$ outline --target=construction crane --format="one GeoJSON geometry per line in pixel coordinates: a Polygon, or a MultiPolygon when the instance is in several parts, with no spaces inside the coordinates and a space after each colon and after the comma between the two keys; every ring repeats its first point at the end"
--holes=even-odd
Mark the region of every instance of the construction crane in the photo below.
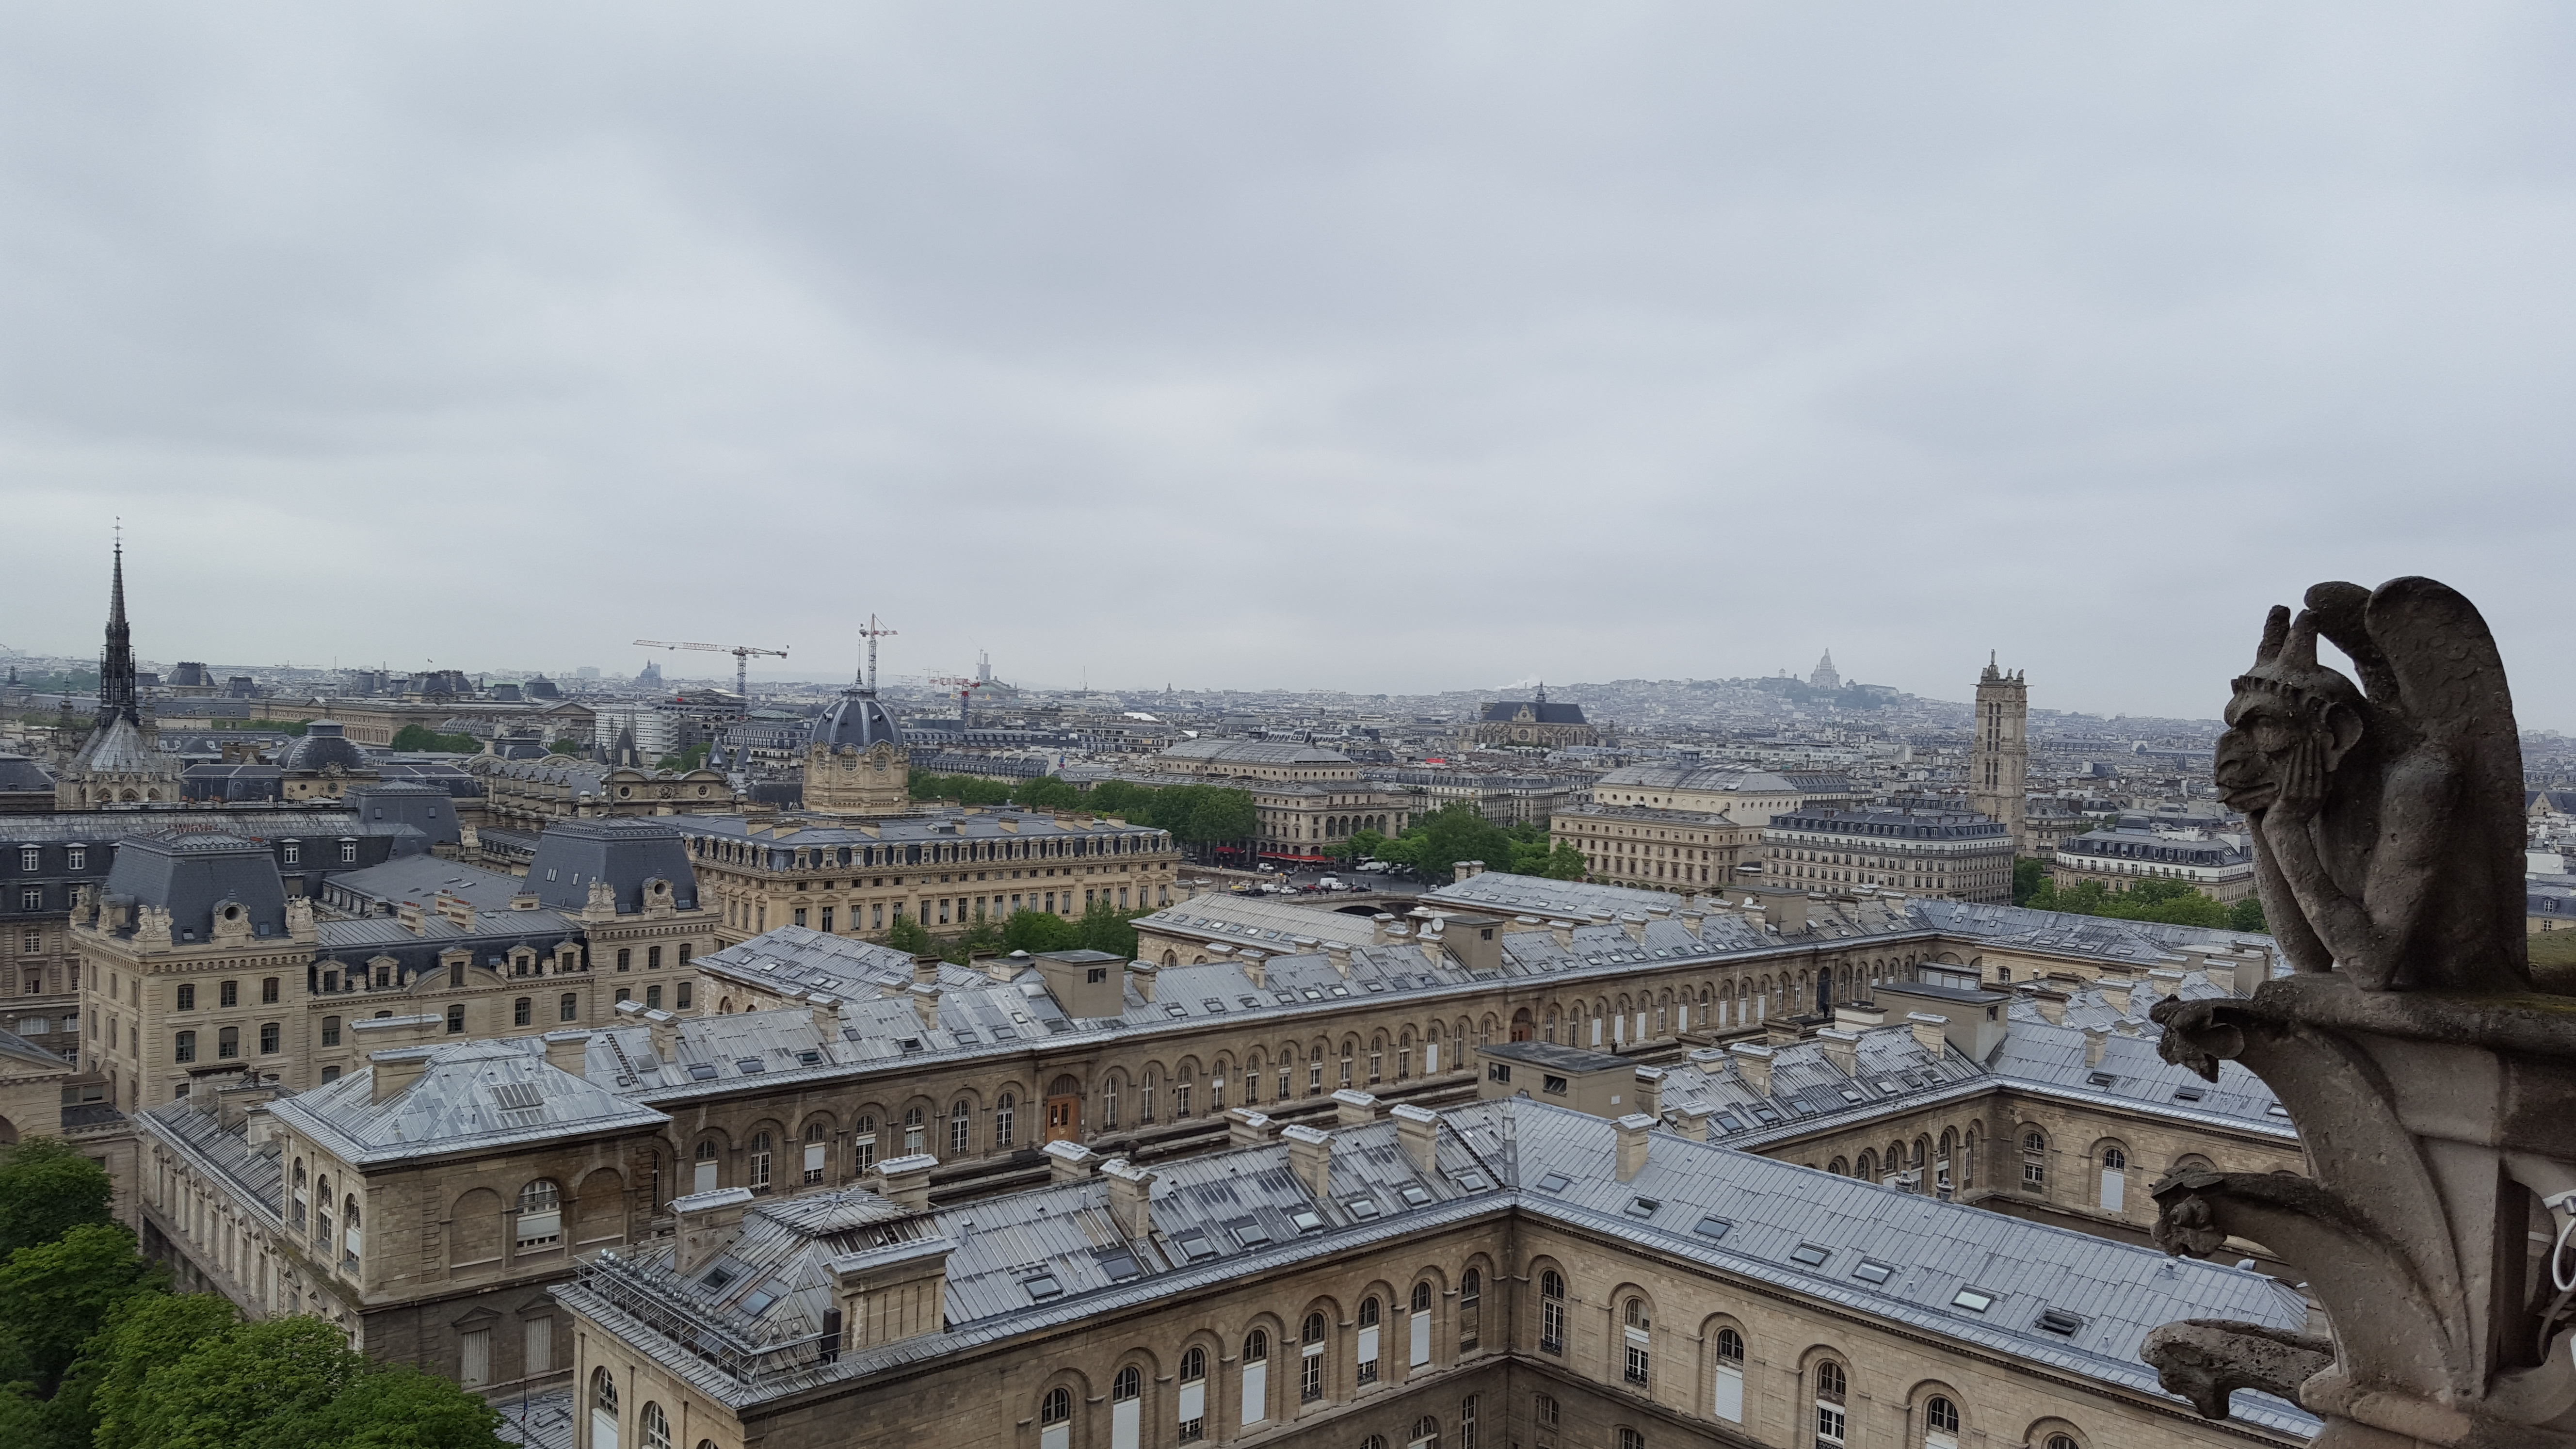
{"type": "Polygon", "coordinates": [[[961,730],[971,730],[971,699],[975,690],[993,687],[996,681],[949,676],[930,677],[927,682],[933,685],[954,688],[958,694],[961,704],[961,730]]]}
{"type": "Polygon", "coordinates": [[[868,640],[866,670],[862,683],[868,693],[874,696],[877,686],[877,639],[884,637],[894,637],[898,631],[882,627],[877,617],[871,612],[867,626],[857,632],[868,640]]]}
{"type": "Polygon", "coordinates": [[[737,692],[747,713],[749,706],[747,686],[747,659],[754,656],[787,658],[788,649],[767,649],[750,646],[726,646],[706,643],[642,640],[633,641],[637,646],[660,647],[669,650],[683,649],[733,654],[737,661],[737,692]]]}

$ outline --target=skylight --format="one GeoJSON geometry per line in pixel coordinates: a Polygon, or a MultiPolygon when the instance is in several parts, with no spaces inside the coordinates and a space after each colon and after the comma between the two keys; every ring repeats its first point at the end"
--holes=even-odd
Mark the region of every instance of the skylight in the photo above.
{"type": "Polygon", "coordinates": [[[1173,1242],[1181,1249],[1188,1260],[1193,1262],[1202,1261],[1218,1256],[1216,1250],[1204,1232],[1194,1230],[1174,1236],[1173,1242]]]}
{"type": "Polygon", "coordinates": [[[1453,1179],[1460,1188],[1468,1192],[1482,1192],[1488,1190],[1490,1185],[1486,1177],[1477,1172],[1466,1172],[1458,1175],[1453,1179]]]}
{"type": "Polygon", "coordinates": [[[1096,1254],[1096,1260],[1106,1275],[1114,1282],[1127,1282],[1141,1276],[1141,1268],[1137,1259],[1131,1251],[1123,1247],[1099,1250],[1096,1254]]]}
{"type": "Polygon", "coordinates": [[[1432,1202],[1432,1194],[1418,1183],[1407,1182],[1398,1188],[1399,1195],[1407,1205],[1418,1207],[1432,1202]]]}
{"type": "Polygon", "coordinates": [[[2055,1308],[2043,1309],[2035,1325],[2046,1331],[2070,1337],[2083,1327],[2085,1320],[2069,1311],[2055,1308]]]}
{"type": "Polygon", "coordinates": [[[1345,1200],[1344,1206],[1353,1218],[1365,1221],[1380,1215],[1381,1209],[1373,1199],[1363,1198],[1345,1200]]]}
{"type": "Polygon", "coordinates": [[[1884,1284],[1893,1276],[1895,1269],[1890,1265],[1864,1258],[1853,1271],[1852,1276],[1863,1281],[1873,1284],[1884,1284]]]}
{"type": "Polygon", "coordinates": [[[1571,1179],[1562,1173],[1549,1172],[1542,1177],[1536,1185],[1538,1191],[1553,1194],[1560,1194],[1570,1185],[1571,1179]]]}
{"type": "Polygon", "coordinates": [[[1269,1245],[1273,1240],[1265,1228],[1256,1219],[1247,1217],[1233,1221],[1226,1225],[1241,1246],[1251,1248],[1269,1245]]]}
{"type": "Polygon", "coordinates": [[[1791,1260],[1809,1267],[1820,1267],[1830,1259],[1831,1250],[1812,1244],[1801,1244],[1790,1253],[1791,1260]]]}
{"type": "Polygon", "coordinates": [[[719,1069],[713,1064],[697,1063],[688,1065],[689,1075],[695,1080],[713,1080],[719,1075],[719,1069]]]}
{"type": "Polygon", "coordinates": [[[1631,1200],[1624,1210],[1628,1215],[1641,1218],[1650,1218],[1662,1205],[1660,1200],[1642,1197],[1636,1197],[1631,1200]]]}
{"type": "Polygon", "coordinates": [[[1993,1296],[1974,1289],[1962,1287],[1951,1300],[1953,1306],[1961,1307],[1975,1313],[1983,1313],[1989,1309],[1994,1301],[1993,1296]]]}
{"type": "Polygon", "coordinates": [[[765,1064],[759,1058],[745,1058],[736,1060],[736,1065],[739,1071],[744,1074],[755,1074],[765,1071],[765,1064]]]}
{"type": "Polygon", "coordinates": [[[1698,1234],[1713,1240],[1723,1238],[1733,1225],[1730,1221],[1715,1217],[1702,1217],[1693,1230],[1698,1234]]]}
{"type": "Polygon", "coordinates": [[[720,1290],[734,1280],[735,1276],[731,1271],[721,1267],[711,1268],[702,1278],[701,1282],[710,1289],[720,1290]]]}
{"type": "Polygon", "coordinates": [[[1325,1220],[1318,1214],[1310,1209],[1298,1209],[1290,1213],[1290,1222],[1300,1233],[1320,1230],[1325,1224],[1325,1220]]]}
{"type": "Polygon", "coordinates": [[[1032,1301],[1045,1301],[1061,1295],[1063,1291],[1062,1284],[1050,1273],[1042,1273],[1020,1281],[1032,1301]]]}

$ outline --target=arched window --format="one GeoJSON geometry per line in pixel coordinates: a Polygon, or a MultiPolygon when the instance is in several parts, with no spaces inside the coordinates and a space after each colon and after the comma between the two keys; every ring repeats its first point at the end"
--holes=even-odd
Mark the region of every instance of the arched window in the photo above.
{"type": "Polygon", "coordinates": [[[1631,1426],[1622,1425],[1618,1430],[1618,1439],[1619,1449],[1646,1449],[1646,1442],[1642,1432],[1631,1426]]]}
{"type": "Polygon", "coordinates": [[[362,1251],[360,1208],[357,1200],[353,1195],[345,1198],[343,1204],[343,1267],[353,1272],[359,1269],[362,1251]]]}
{"type": "Polygon", "coordinates": [[[1373,1295],[1364,1298],[1359,1310],[1356,1355],[1357,1383],[1366,1385],[1378,1382],[1380,1374],[1380,1347],[1381,1307],[1378,1299],[1373,1295]]]}
{"type": "Polygon", "coordinates": [[[922,1107],[916,1106],[906,1110],[903,1125],[903,1140],[904,1150],[907,1155],[918,1154],[924,1150],[926,1129],[926,1112],[922,1107]]]}
{"type": "Polygon", "coordinates": [[[1137,1367],[1130,1365],[1119,1370],[1113,1381],[1112,1402],[1134,1401],[1140,1396],[1141,1374],[1137,1367]]]}
{"type": "Polygon", "coordinates": [[[2025,1193],[2044,1194],[2047,1186],[2047,1171],[2046,1162],[2047,1140],[2041,1132],[2032,1129],[2021,1136],[2021,1147],[2023,1155],[2021,1188],[2025,1193]]]}
{"type": "Polygon", "coordinates": [[[808,1123],[804,1135],[804,1155],[801,1180],[808,1185],[821,1183],[825,1176],[825,1159],[827,1151],[825,1122],[818,1119],[808,1123]]]}
{"type": "Polygon", "coordinates": [[[1408,1443],[1408,1449],[1439,1449],[1440,1431],[1436,1417],[1425,1415],[1415,1421],[1408,1443]]]}
{"type": "Polygon", "coordinates": [[[2078,1449],[2077,1443],[2072,1436],[2060,1433],[2051,1435],[2047,1442],[2047,1449],[2078,1449]]]}
{"type": "Polygon", "coordinates": [[[595,1368],[591,1378],[590,1409],[592,1426],[591,1443],[594,1449],[617,1449],[619,1424],[618,1413],[618,1394],[613,1376],[606,1367],[595,1368]]]}
{"type": "Polygon", "coordinates": [[[1463,1272],[1461,1279],[1458,1311],[1459,1319],[1459,1352],[1464,1353],[1478,1349],[1480,1340],[1481,1292],[1481,1272],[1471,1266],[1463,1272]]]}
{"type": "Polygon", "coordinates": [[[701,1193],[715,1190],[718,1186],[719,1150],[717,1143],[711,1138],[701,1140],[694,1150],[691,1193],[701,1193]]]}
{"type": "Polygon", "coordinates": [[[1722,1327],[1716,1336],[1716,1365],[1713,1386],[1713,1405],[1717,1418],[1740,1424],[1744,1419],[1745,1359],[1746,1343],[1736,1329],[1722,1327]]]}
{"type": "Polygon", "coordinates": [[[2127,1167],[2127,1160],[2124,1152],[2117,1145],[2105,1149],[2102,1156],[2102,1166],[2107,1170],[2121,1170],[2127,1167]]]}
{"type": "Polygon", "coordinates": [[[863,1174],[873,1167],[877,1157],[877,1120],[873,1114],[863,1114],[854,1121],[852,1129],[853,1153],[853,1172],[863,1174]]]}
{"type": "Polygon", "coordinates": [[[1623,1335],[1625,1355],[1624,1378],[1629,1384],[1644,1387],[1650,1383],[1651,1359],[1651,1324],[1649,1307],[1642,1296],[1632,1296],[1626,1300],[1622,1308],[1623,1335]]]}
{"type": "Polygon", "coordinates": [[[1305,1318],[1301,1328],[1300,1402],[1312,1402],[1323,1398],[1323,1360],[1327,1322],[1321,1313],[1312,1313],[1305,1318]]]}
{"type": "Polygon", "coordinates": [[[995,1109],[994,1126],[994,1144],[996,1148],[1009,1149],[1015,1145],[1015,1094],[1006,1091],[999,1095],[995,1109]]]}
{"type": "Polygon", "coordinates": [[[952,1105],[949,1127],[949,1153],[952,1158],[961,1157],[967,1154],[971,1145],[973,1109],[968,1101],[960,1100],[952,1105]]]}
{"type": "Polygon", "coordinates": [[[1048,1391],[1041,1401],[1039,1419],[1041,1428],[1040,1449],[1070,1449],[1070,1434],[1073,1399],[1068,1388],[1058,1387],[1048,1391]]]}
{"type": "Polygon", "coordinates": [[[523,1252],[549,1247],[561,1242],[560,1190],[557,1183],[550,1179],[539,1179],[524,1185],[517,1196],[518,1213],[515,1232],[515,1248],[523,1252]]]}
{"type": "Polygon", "coordinates": [[[749,1185],[754,1192],[767,1192],[771,1186],[774,1146],[771,1134],[765,1130],[754,1134],[749,1142],[749,1185]]]}
{"type": "Polygon", "coordinates": [[[1248,1332],[1243,1340],[1240,1395],[1242,1423],[1247,1426],[1263,1423],[1267,1417],[1267,1376],[1270,1341],[1266,1331],[1257,1328],[1248,1332]]]}
{"type": "Polygon", "coordinates": [[[1837,1449],[1846,1442],[1847,1418],[1845,1407],[1847,1396],[1847,1379],[1842,1366],[1830,1360],[1818,1362],[1814,1375],[1816,1438],[1820,1446],[1837,1449]]]}
{"type": "Polygon", "coordinates": [[[1564,1352],[1566,1311],[1565,1302],[1565,1284],[1562,1276],[1552,1269],[1544,1272],[1541,1278],[1542,1310],[1542,1330],[1540,1347],[1543,1352],[1560,1355],[1564,1352]]]}
{"type": "Polygon", "coordinates": [[[1184,1351],[1179,1366],[1179,1397],[1178,1414],[1180,1443],[1197,1442],[1205,1437],[1205,1412],[1207,1355],[1204,1348],[1194,1345],[1184,1351]]]}
{"type": "Polygon", "coordinates": [[[1935,1395],[1926,1402],[1924,1413],[1927,1449],[1955,1449],[1960,1426],[1960,1417],[1956,1406],[1948,1397],[1935,1395]]]}
{"type": "Polygon", "coordinates": [[[667,1417],[658,1404],[647,1402],[639,1413],[639,1430],[642,1449],[671,1449],[670,1429],[667,1417]]]}

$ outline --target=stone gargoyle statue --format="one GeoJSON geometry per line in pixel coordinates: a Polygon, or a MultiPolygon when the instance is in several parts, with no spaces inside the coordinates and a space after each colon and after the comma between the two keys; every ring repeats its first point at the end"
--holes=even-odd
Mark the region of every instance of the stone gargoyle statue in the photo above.
{"type": "Polygon", "coordinates": [[[2576,1445],[2576,1286],[2576,1130],[2576,998],[2534,992],[2524,937],[2520,747],[2499,650],[2474,605],[2431,579],[2401,578],[2370,591],[2341,582],[2311,588],[2302,611],[2272,610],[2254,667],[2236,680],[2215,765],[2220,791],[2248,817],[2265,915],[2294,970],[2243,998],[2168,999],[2154,1008],[2163,1056],[2215,1080],[2219,1059],[2237,1060],[2271,1086],[2300,1130],[2312,1176],[2193,1170],[2158,1182],[2156,1241],[2171,1253],[2214,1254],[2258,1244],[2294,1266],[2327,1311],[2330,1345],[2215,1320],[2165,1326],[2141,1347],[2171,1390],[2219,1417],[2231,1392],[2250,1387],[2296,1400],[2326,1421],[2316,1449],[2576,1445]],[[2318,661],[2320,637],[2344,651],[2361,684],[2318,661]]]}

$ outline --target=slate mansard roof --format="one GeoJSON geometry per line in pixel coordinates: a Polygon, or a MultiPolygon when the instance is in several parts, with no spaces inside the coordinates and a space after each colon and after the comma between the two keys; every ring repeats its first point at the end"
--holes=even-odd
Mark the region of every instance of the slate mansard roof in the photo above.
{"type": "MultiPolygon", "coordinates": [[[[1436,1121],[1431,1171],[1417,1169],[1391,1120],[1329,1133],[1328,1193],[1309,1194],[1281,1142],[1154,1164],[1149,1232],[1130,1239],[1108,1208],[1110,1184],[1096,1176],[917,1215],[899,1213],[857,1189],[754,1202],[721,1256],[682,1279],[666,1246],[605,1253],[555,1294],[719,1399],[741,1406],[927,1362],[980,1345],[1061,1331],[1111,1313],[1188,1300],[1254,1273],[1359,1250],[1509,1210],[1917,1332],[2032,1361],[2050,1371],[2169,1401],[2137,1350],[2149,1329],[2180,1319],[2217,1316],[2297,1329],[2307,1318],[2303,1299],[2270,1278],[1843,1178],[1659,1132],[1633,1181],[1616,1181],[1614,1124],[1524,1099],[1461,1106],[1436,1121]],[[821,1359],[815,1342],[833,1297],[833,1260],[945,1250],[945,1330],[821,1359]],[[2041,1326],[2046,1311],[2072,1316],[2064,1333],[2041,1326]]],[[[2238,1416],[2281,1433],[2313,1434],[2318,1422],[2294,1406],[2247,1390],[2233,1400],[2238,1416]]]]}
{"type": "Polygon", "coordinates": [[[593,883],[608,883],[620,915],[638,912],[645,908],[648,882],[666,881],[677,909],[696,910],[698,898],[687,846],[680,832],[662,819],[594,819],[553,820],[539,839],[525,882],[545,906],[576,912],[586,907],[593,883]]]}
{"type": "Polygon", "coordinates": [[[168,910],[175,940],[208,940],[218,910],[238,910],[248,921],[253,936],[283,938],[287,931],[284,884],[267,844],[222,831],[172,832],[124,839],[105,884],[104,897],[128,897],[139,905],[168,910]]]}
{"type": "Polygon", "coordinates": [[[1486,702],[1479,721],[1485,723],[1517,723],[1522,710],[1529,710],[1533,722],[1547,724],[1580,725],[1587,723],[1581,707],[1575,703],[1531,701],[1486,702]]]}

